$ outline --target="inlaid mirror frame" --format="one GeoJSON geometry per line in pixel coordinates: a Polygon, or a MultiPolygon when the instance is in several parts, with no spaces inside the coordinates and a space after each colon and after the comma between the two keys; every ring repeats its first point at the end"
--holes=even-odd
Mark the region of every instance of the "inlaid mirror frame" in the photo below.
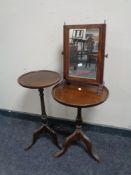
{"type": "Polygon", "coordinates": [[[106,29],[106,25],[105,23],[103,24],[92,24],[74,25],[64,25],[64,43],[63,47],[64,45],[63,51],[64,49],[64,79],[68,81],[67,82],[77,81],[93,85],[97,85],[99,86],[103,85],[103,80],[104,64],[105,46],[105,41],[106,29]],[[80,29],[98,29],[99,31],[98,54],[97,58],[96,71],[96,77],[95,79],[73,76],[69,74],[70,63],[70,59],[69,42],[69,32],[72,28],[73,30],[80,29]]]}

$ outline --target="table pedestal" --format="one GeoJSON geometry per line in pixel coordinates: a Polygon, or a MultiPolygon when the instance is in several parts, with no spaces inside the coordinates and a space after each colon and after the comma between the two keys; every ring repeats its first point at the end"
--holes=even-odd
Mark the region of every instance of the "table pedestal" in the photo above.
{"type": "Polygon", "coordinates": [[[85,135],[81,129],[82,125],[81,107],[78,107],[77,110],[76,124],[76,128],[74,132],[69,136],[66,139],[63,145],[63,146],[62,150],[58,151],[55,155],[55,157],[58,157],[64,154],[72,142],[79,140],[80,140],[84,143],[86,147],[85,148],[86,152],[95,160],[98,162],[100,162],[100,160],[98,156],[93,152],[92,148],[92,144],[90,139],[85,135]]]}
{"type": "Polygon", "coordinates": [[[54,143],[55,144],[56,144],[58,148],[61,148],[60,144],[59,144],[57,136],[55,131],[48,126],[48,117],[46,113],[45,107],[44,96],[44,88],[39,88],[38,91],[39,91],[41,106],[41,112],[42,126],[36,130],[33,134],[32,139],[32,143],[24,149],[27,150],[29,150],[36,142],[37,140],[43,132],[46,132],[51,136],[54,143]]]}

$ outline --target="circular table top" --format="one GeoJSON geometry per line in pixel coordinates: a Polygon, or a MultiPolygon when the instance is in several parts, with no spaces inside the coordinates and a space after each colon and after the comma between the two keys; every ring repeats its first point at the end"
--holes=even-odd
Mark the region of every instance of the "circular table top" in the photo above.
{"type": "Polygon", "coordinates": [[[104,86],[101,93],[98,96],[97,91],[97,87],[91,86],[78,85],[74,84],[68,84],[63,82],[61,83],[56,85],[52,90],[52,95],[54,99],[60,103],[68,106],[77,107],[89,107],[98,105],[104,102],[107,98],[109,93],[107,88],[104,86]]]}
{"type": "Polygon", "coordinates": [[[20,76],[18,79],[18,83],[22,86],[28,88],[35,89],[48,87],[55,84],[56,83],[60,81],[60,76],[57,72],[46,70],[38,70],[40,71],[35,71],[29,72],[20,76]]]}

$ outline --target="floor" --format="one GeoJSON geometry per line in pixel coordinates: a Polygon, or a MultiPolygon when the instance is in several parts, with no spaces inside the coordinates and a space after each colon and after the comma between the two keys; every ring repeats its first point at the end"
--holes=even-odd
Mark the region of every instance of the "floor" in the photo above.
{"type": "MultiPolygon", "coordinates": [[[[84,151],[83,146],[80,142],[73,144],[63,156],[59,158],[55,158],[53,155],[58,149],[52,142],[48,135],[43,135],[32,148],[32,149],[28,151],[24,151],[24,147],[31,142],[31,137],[34,130],[38,128],[41,124],[38,122],[26,120],[18,118],[9,117],[2,114],[0,114],[0,168],[0,175],[131,175],[131,137],[125,136],[115,135],[107,133],[102,133],[89,129],[89,131],[84,128],[84,131],[88,137],[92,140],[94,150],[100,157],[102,162],[103,163],[99,164],[90,158],[84,151]]],[[[64,133],[58,131],[59,140],[62,144],[67,134],[65,130],[64,133]]]]}

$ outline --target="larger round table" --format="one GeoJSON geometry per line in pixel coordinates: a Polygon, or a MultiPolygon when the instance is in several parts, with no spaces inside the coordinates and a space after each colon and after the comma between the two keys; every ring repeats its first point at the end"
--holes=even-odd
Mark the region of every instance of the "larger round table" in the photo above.
{"type": "Polygon", "coordinates": [[[93,86],[86,85],[74,84],[73,83],[69,84],[65,82],[63,82],[61,83],[56,85],[52,90],[52,94],[55,100],[60,103],[64,105],[73,107],[77,108],[76,124],[76,128],[74,132],[71,135],[65,139],[65,141],[63,145],[63,149],[61,150],[56,153],[56,157],[63,155],[68,148],[71,143],[77,140],[79,140],[83,141],[86,146],[86,149],[89,154],[92,158],[98,162],[100,162],[100,160],[98,156],[93,152],[92,148],[92,144],[90,139],[85,135],[81,129],[82,123],[81,109],[83,108],[95,106],[100,104],[104,102],[107,98],[109,93],[107,88],[104,85],[99,95],[97,92],[97,87],[93,86]]]}

